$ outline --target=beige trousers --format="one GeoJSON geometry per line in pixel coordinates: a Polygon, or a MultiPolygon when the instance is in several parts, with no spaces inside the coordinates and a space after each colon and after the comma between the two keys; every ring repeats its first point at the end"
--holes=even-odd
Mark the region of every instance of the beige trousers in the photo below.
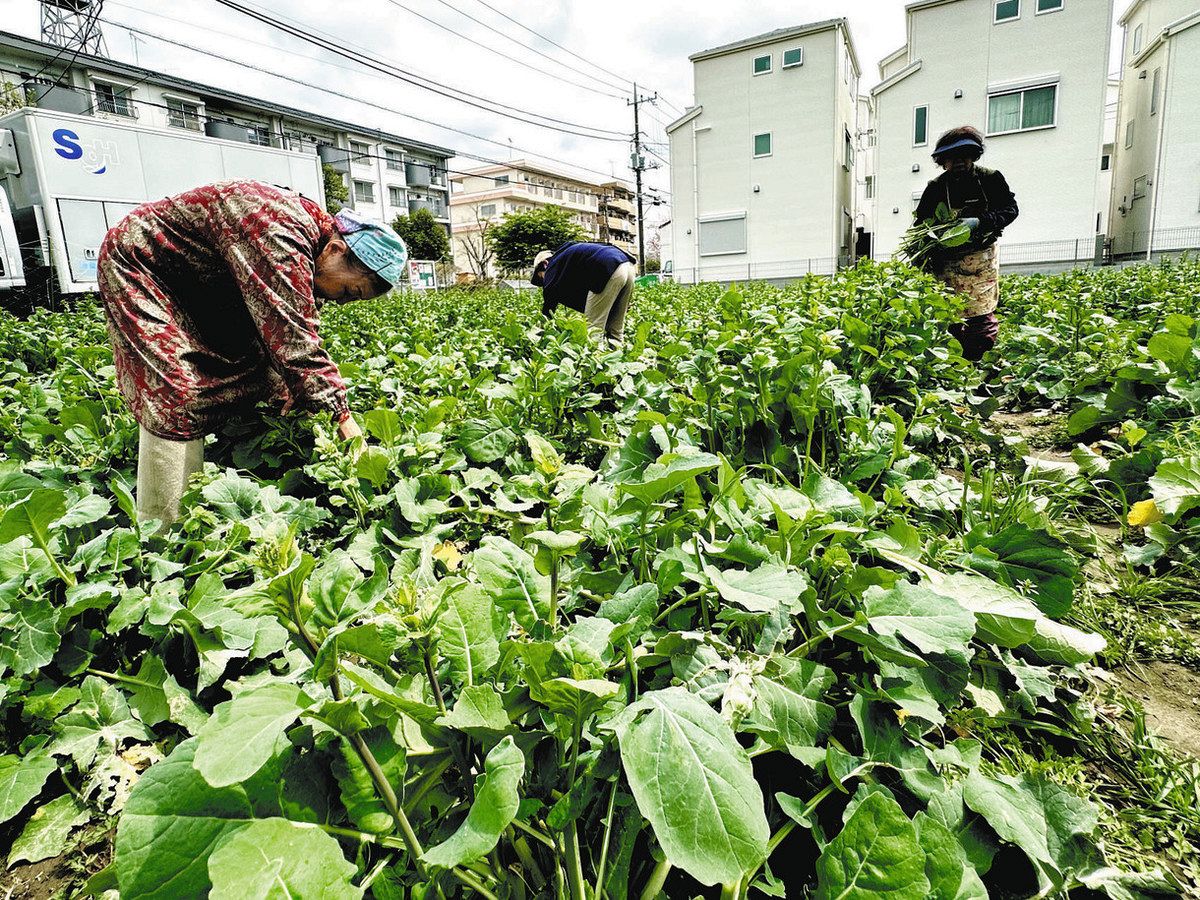
{"type": "Polygon", "coordinates": [[[606,337],[611,344],[616,345],[621,343],[623,336],[625,319],[634,288],[636,276],[636,267],[631,263],[624,263],[616,269],[603,290],[599,293],[589,292],[584,313],[590,330],[597,338],[606,337]]]}
{"type": "Polygon", "coordinates": [[[203,468],[203,440],[171,441],[156,436],[140,427],[136,498],[138,518],[142,521],[157,519],[167,526],[179,519],[179,505],[191,476],[203,468]]]}

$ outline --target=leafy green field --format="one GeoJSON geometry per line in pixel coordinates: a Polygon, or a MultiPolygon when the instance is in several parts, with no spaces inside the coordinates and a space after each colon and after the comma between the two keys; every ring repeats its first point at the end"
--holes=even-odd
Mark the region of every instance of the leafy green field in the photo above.
{"type": "Polygon", "coordinates": [[[0,830],[11,897],[119,890],[121,898],[414,897],[875,897],[1172,896],[1200,888],[1200,764],[1179,749],[1187,734],[1156,736],[1125,688],[1140,665],[1199,663],[1200,355],[1195,314],[1200,265],[1006,279],[1001,346],[976,369],[944,335],[958,308],[932,281],[903,266],[871,266],[782,289],[662,286],[638,291],[624,350],[591,346],[579,316],[542,320],[537,299],[492,290],[394,298],[328,310],[323,330],[369,438],[355,455],[338,446],[328,422],[266,414],[227,425],[172,531],[138,526],[131,513],[137,429],[115,391],[102,320],[95,306],[0,321],[0,722],[0,830]]]}

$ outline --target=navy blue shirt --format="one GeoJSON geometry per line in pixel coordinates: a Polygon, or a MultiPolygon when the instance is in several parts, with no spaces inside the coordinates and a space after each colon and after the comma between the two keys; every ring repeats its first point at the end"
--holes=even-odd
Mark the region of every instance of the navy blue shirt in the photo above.
{"type": "Polygon", "coordinates": [[[623,264],[636,262],[635,258],[624,251],[610,244],[586,242],[568,242],[557,249],[549,261],[543,282],[543,313],[549,315],[557,305],[564,305],[578,312],[584,311],[589,293],[601,293],[616,269],[623,264]]]}

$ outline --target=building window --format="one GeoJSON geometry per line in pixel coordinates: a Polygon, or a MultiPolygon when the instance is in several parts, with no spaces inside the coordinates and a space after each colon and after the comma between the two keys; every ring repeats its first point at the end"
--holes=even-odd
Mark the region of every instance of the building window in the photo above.
{"type": "Polygon", "coordinates": [[[404,188],[396,186],[388,185],[389,205],[394,208],[398,208],[406,206],[406,200],[404,188]]]}
{"type": "Polygon", "coordinates": [[[1133,147],[1135,134],[1135,120],[1131,120],[1127,125],[1125,139],[1125,149],[1130,149],[1133,147]]]}
{"type": "Polygon", "coordinates": [[[1136,56],[1137,54],[1141,52],[1143,41],[1143,25],[1139,24],[1135,29],[1133,37],[1132,53],[1136,56]]]}
{"type": "Polygon", "coordinates": [[[759,75],[769,73],[772,69],[772,55],[766,55],[764,56],[756,57],[753,62],[753,75],[759,75]]]}
{"type": "Polygon", "coordinates": [[[136,114],[130,96],[131,92],[129,88],[123,86],[101,82],[94,82],[95,109],[102,113],[134,118],[136,114]]]}
{"type": "Polygon", "coordinates": [[[1004,94],[992,95],[989,99],[988,132],[992,135],[1050,127],[1056,125],[1057,84],[1004,94]]]}
{"type": "Polygon", "coordinates": [[[256,124],[251,124],[246,128],[248,129],[247,136],[249,143],[259,146],[273,146],[271,133],[267,126],[256,124]]]}
{"type": "Polygon", "coordinates": [[[497,206],[494,204],[482,204],[479,209],[480,216],[485,218],[495,216],[497,212],[497,206]]]}
{"type": "Polygon", "coordinates": [[[994,21],[998,23],[1018,19],[1020,16],[1020,0],[996,0],[995,7],[994,21]]]}
{"type": "MultiPolygon", "coordinates": [[[[384,153],[385,157],[385,164],[387,169],[393,171],[404,171],[404,156],[401,151],[392,149],[385,149],[384,153]]],[[[397,205],[404,205],[402,203],[397,205]]]]}
{"type": "Polygon", "coordinates": [[[782,67],[786,69],[803,65],[803,48],[792,48],[784,51],[782,61],[782,67]]]}
{"type": "Polygon", "coordinates": [[[1101,158],[1101,162],[1100,171],[1109,171],[1111,168],[1111,155],[1108,153],[1104,153],[1101,158]]]}
{"type": "Polygon", "coordinates": [[[173,127],[196,131],[200,131],[200,108],[198,104],[166,96],[165,103],[167,110],[168,124],[173,127]]]}
{"type": "Polygon", "coordinates": [[[765,157],[772,155],[773,150],[772,145],[772,133],[762,133],[754,136],[754,158],[765,157]]]}
{"type": "Polygon", "coordinates": [[[1150,106],[1150,113],[1152,116],[1157,114],[1160,100],[1161,82],[1161,68],[1157,68],[1153,76],[1150,106]]]}
{"type": "Polygon", "coordinates": [[[356,202],[371,203],[375,203],[374,183],[366,181],[354,180],[354,196],[356,202]]]}
{"type": "Polygon", "coordinates": [[[920,106],[915,108],[914,114],[913,133],[913,146],[923,146],[927,144],[928,140],[928,106],[920,106]]]}
{"type": "Polygon", "coordinates": [[[371,155],[369,145],[355,141],[351,141],[349,145],[351,160],[354,162],[368,162],[367,158],[371,155]]]}
{"type": "Polygon", "coordinates": [[[510,175],[499,175],[501,176],[496,176],[493,180],[496,185],[506,184],[510,183],[510,175]]]}
{"type": "Polygon", "coordinates": [[[875,176],[871,175],[866,176],[864,181],[865,189],[865,199],[874,199],[875,193],[875,176]]]}
{"type": "Polygon", "coordinates": [[[853,169],[855,158],[853,139],[848,129],[844,129],[844,159],[843,163],[845,170],[850,171],[853,169]]]}
{"type": "Polygon", "coordinates": [[[1135,200],[1145,198],[1148,180],[1148,176],[1141,176],[1134,179],[1132,191],[1132,199],[1135,200]]]}
{"type": "Polygon", "coordinates": [[[700,257],[737,254],[744,254],[747,248],[746,237],[746,218],[744,213],[699,221],[699,253],[700,257]]]}
{"type": "Polygon", "coordinates": [[[1036,12],[1039,14],[1058,11],[1064,9],[1064,0],[1037,0],[1037,7],[1036,12]]]}

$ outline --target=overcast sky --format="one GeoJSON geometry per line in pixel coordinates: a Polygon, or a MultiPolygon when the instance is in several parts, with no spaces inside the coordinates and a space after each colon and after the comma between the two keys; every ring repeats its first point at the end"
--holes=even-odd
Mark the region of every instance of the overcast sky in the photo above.
{"type": "MultiPolygon", "coordinates": [[[[598,140],[509,119],[360,67],[209,0],[104,0],[103,25],[110,57],[452,148],[464,154],[492,159],[529,158],[564,161],[601,173],[627,177],[632,111],[618,94],[630,92],[629,80],[663,99],[645,109],[642,125],[652,152],[666,157],[664,125],[693,100],[690,53],[771,30],[848,15],[862,68],[864,91],[877,81],[877,62],[904,43],[904,0],[724,0],[570,0],[361,0],[351,3],[322,0],[239,0],[323,35],[350,52],[366,51],[426,80],[505,105],[518,116],[569,131],[601,129],[616,140],[598,140]],[[368,101],[369,105],[290,83],[266,72],[298,78],[368,101]],[[268,70],[257,72],[205,55],[204,49],[268,70]],[[121,24],[184,44],[188,49],[126,30],[121,24]],[[583,58],[586,62],[524,29],[521,24],[583,58]],[[403,113],[459,130],[455,132],[407,117],[403,113]]],[[[37,37],[39,25],[37,0],[0,0],[0,28],[37,37]]],[[[669,188],[665,164],[647,175],[649,184],[664,192],[669,188]]],[[[460,156],[456,169],[479,164],[460,156]]]]}

